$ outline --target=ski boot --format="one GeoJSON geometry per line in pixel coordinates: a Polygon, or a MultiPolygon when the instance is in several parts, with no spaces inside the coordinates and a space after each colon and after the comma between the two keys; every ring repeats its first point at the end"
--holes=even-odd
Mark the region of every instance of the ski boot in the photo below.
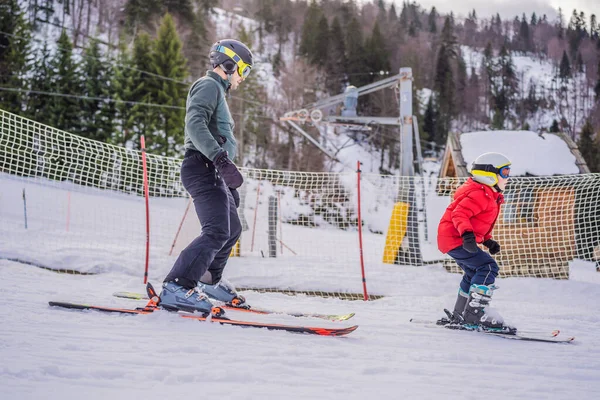
{"type": "Polygon", "coordinates": [[[157,304],[158,306],[170,311],[176,311],[199,312],[206,316],[222,317],[225,311],[220,307],[215,307],[210,301],[207,296],[196,287],[192,289],[187,289],[179,285],[175,282],[165,282],[157,304]]]}
{"type": "Polygon", "coordinates": [[[215,285],[211,285],[199,282],[198,287],[200,291],[206,294],[209,298],[223,302],[232,307],[248,309],[250,306],[246,304],[245,298],[237,293],[233,286],[228,282],[223,279],[215,285]]]}
{"type": "Polygon", "coordinates": [[[460,288],[459,289],[457,299],[455,303],[454,309],[452,312],[447,309],[443,309],[447,316],[447,318],[442,318],[437,321],[437,325],[443,325],[454,324],[461,325],[465,323],[463,315],[467,302],[469,298],[469,294],[465,292],[460,288]]]}
{"type": "Polygon", "coordinates": [[[465,327],[469,328],[503,332],[510,328],[504,325],[503,318],[497,313],[485,308],[490,304],[493,291],[498,288],[494,285],[487,286],[483,285],[472,284],[469,293],[469,297],[463,315],[465,327]]]}

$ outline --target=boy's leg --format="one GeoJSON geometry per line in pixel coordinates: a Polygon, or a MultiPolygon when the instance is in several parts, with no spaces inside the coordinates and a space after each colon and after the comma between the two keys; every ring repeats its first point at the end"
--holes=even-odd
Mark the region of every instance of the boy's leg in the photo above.
{"type": "Polygon", "coordinates": [[[499,271],[498,265],[494,259],[487,253],[481,250],[475,253],[470,253],[460,247],[447,253],[454,258],[461,268],[466,271],[470,271],[469,275],[465,274],[461,283],[461,289],[468,293],[471,285],[474,284],[487,286],[494,283],[499,271]]]}

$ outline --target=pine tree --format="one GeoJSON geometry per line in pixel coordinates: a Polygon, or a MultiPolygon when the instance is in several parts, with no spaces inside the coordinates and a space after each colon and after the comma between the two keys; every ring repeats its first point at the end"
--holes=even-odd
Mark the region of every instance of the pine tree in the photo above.
{"type": "Polygon", "coordinates": [[[364,74],[367,68],[367,61],[364,48],[361,27],[357,19],[353,16],[346,29],[347,66],[346,71],[349,76],[350,84],[359,87],[364,85],[369,82],[369,78],[364,74]]]}
{"type": "Polygon", "coordinates": [[[533,12],[531,16],[530,25],[533,26],[537,25],[538,23],[538,19],[535,12],[533,12]]]}
{"type": "Polygon", "coordinates": [[[492,90],[494,110],[494,117],[491,125],[496,129],[504,129],[511,105],[514,101],[514,97],[517,91],[517,85],[518,83],[515,69],[510,52],[504,44],[500,51],[497,64],[499,80],[492,84],[492,90]]]}
{"type": "Polygon", "coordinates": [[[560,132],[560,129],[558,121],[555,119],[554,119],[550,128],[549,127],[549,132],[553,133],[557,133],[560,132]]]}
{"type": "Polygon", "coordinates": [[[123,147],[127,145],[134,131],[135,123],[135,115],[132,111],[132,104],[127,102],[131,102],[136,100],[136,90],[135,79],[139,72],[135,71],[133,62],[125,44],[121,42],[118,55],[113,69],[113,73],[110,86],[110,97],[116,99],[114,118],[114,130],[109,142],[123,147]]]}
{"type": "Polygon", "coordinates": [[[327,75],[327,87],[330,94],[336,94],[341,93],[346,81],[345,76],[344,77],[347,63],[346,56],[346,49],[343,31],[338,18],[334,17],[329,35],[330,41],[329,51],[327,55],[327,67],[326,71],[327,75]]]}
{"type": "Polygon", "coordinates": [[[599,27],[597,22],[596,15],[592,14],[590,18],[590,38],[593,40],[599,40],[600,32],[600,27],[599,27]]]}
{"type": "Polygon", "coordinates": [[[26,116],[37,121],[48,122],[51,120],[51,111],[52,97],[43,93],[52,92],[51,78],[53,74],[51,70],[50,61],[51,57],[47,41],[45,40],[42,47],[38,52],[33,66],[32,77],[30,83],[31,93],[27,96],[26,116]]]}
{"type": "Polygon", "coordinates": [[[309,56],[309,60],[311,64],[321,67],[325,67],[327,64],[327,57],[329,50],[329,44],[330,40],[329,29],[328,21],[325,15],[321,15],[317,27],[316,34],[313,51],[309,56]]]}
{"type": "MultiPolygon", "coordinates": [[[[152,42],[150,37],[147,33],[143,32],[135,37],[133,51],[133,62],[134,68],[138,71],[146,71],[134,74],[133,78],[135,90],[135,101],[139,103],[158,103],[153,90],[152,80],[156,78],[146,72],[152,73],[153,66],[152,59],[152,42]]],[[[131,138],[131,143],[137,148],[139,148],[141,135],[148,137],[152,136],[156,125],[156,119],[157,109],[143,104],[135,104],[131,109],[131,114],[136,123],[135,131],[131,138]]]]}
{"type": "Polygon", "coordinates": [[[435,6],[433,6],[429,14],[428,21],[429,28],[429,32],[434,34],[437,33],[437,21],[436,23],[437,16],[437,12],[435,6]]]}
{"type": "Polygon", "coordinates": [[[563,55],[561,61],[559,69],[559,75],[560,79],[564,81],[571,77],[571,67],[569,59],[567,54],[566,51],[563,51],[563,55]]]}
{"type": "Polygon", "coordinates": [[[322,13],[315,0],[312,0],[306,12],[302,28],[302,34],[299,49],[299,54],[311,60],[313,59],[313,55],[316,54],[315,47],[316,49],[317,34],[319,23],[322,13]]]}
{"type": "Polygon", "coordinates": [[[88,138],[105,142],[111,137],[113,128],[113,119],[111,113],[113,106],[112,102],[96,100],[98,98],[107,98],[110,94],[109,64],[104,60],[99,48],[99,44],[96,39],[92,39],[85,51],[84,55],[82,73],[85,78],[83,95],[91,98],[81,103],[81,118],[82,124],[81,135],[88,138]]]}
{"type": "Polygon", "coordinates": [[[133,36],[137,36],[139,29],[144,23],[144,21],[149,21],[154,12],[161,8],[160,0],[127,0],[124,9],[126,20],[125,26],[129,33],[133,34],[133,36]]]}
{"type": "Polygon", "coordinates": [[[379,74],[381,72],[389,72],[390,68],[390,65],[384,39],[379,28],[379,24],[376,22],[370,37],[367,41],[366,48],[367,64],[369,71],[375,74],[379,74]]]}
{"type": "Polygon", "coordinates": [[[157,131],[149,140],[149,148],[158,155],[173,156],[179,154],[183,144],[184,123],[187,88],[182,82],[188,76],[187,67],[187,61],[182,54],[182,43],[177,33],[172,16],[167,13],[162,19],[151,56],[152,62],[152,71],[166,79],[152,78],[152,89],[155,93],[154,97],[158,104],[171,107],[162,107],[157,109],[157,131]]]}
{"type": "Polygon", "coordinates": [[[426,136],[421,139],[429,141],[433,140],[437,137],[436,132],[437,120],[436,122],[437,117],[435,112],[433,100],[433,93],[429,98],[425,112],[423,120],[423,130],[426,136]]]}
{"type": "Polygon", "coordinates": [[[26,85],[26,80],[25,76],[30,55],[31,29],[25,19],[25,14],[21,9],[17,0],[8,0],[6,4],[0,6],[0,87],[14,89],[14,91],[0,91],[0,107],[10,112],[19,113],[21,112],[25,103],[24,95],[20,90],[25,89],[26,85]]]}
{"type": "Polygon", "coordinates": [[[519,34],[519,38],[521,42],[520,50],[524,51],[526,52],[530,50],[530,35],[529,26],[525,15],[523,12],[522,18],[520,22],[519,34]]]}
{"type": "Polygon", "coordinates": [[[596,148],[596,145],[593,138],[594,132],[591,122],[587,120],[581,131],[578,143],[578,147],[582,155],[585,160],[587,165],[591,172],[600,172],[600,149],[596,148]]]}
{"type": "Polygon", "coordinates": [[[78,96],[82,95],[80,74],[73,58],[73,49],[72,44],[65,30],[63,30],[57,42],[57,50],[50,62],[51,72],[51,83],[52,91],[63,96],[53,96],[51,103],[51,113],[48,123],[56,128],[77,134],[81,133],[81,121],[79,115],[79,111],[84,100],[68,96],[78,96]]]}
{"type": "Polygon", "coordinates": [[[435,130],[436,135],[435,140],[438,144],[443,144],[451,127],[452,118],[456,115],[457,110],[455,102],[456,88],[454,78],[454,74],[452,66],[452,61],[457,57],[456,44],[456,38],[453,31],[452,18],[446,17],[441,37],[441,43],[438,50],[434,81],[434,90],[437,94],[435,103],[438,125],[435,130]]]}

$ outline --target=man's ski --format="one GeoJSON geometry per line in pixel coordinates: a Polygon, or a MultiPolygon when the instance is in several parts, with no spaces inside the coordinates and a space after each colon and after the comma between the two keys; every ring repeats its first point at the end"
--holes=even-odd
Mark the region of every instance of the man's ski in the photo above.
{"type": "Polygon", "coordinates": [[[411,319],[410,322],[432,327],[437,327],[455,330],[460,330],[471,331],[501,337],[506,339],[530,341],[554,343],[567,343],[571,342],[576,338],[572,337],[558,337],[560,331],[556,330],[546,333],[513,329],[502,331],[494,330],[490,330],[480,326],[475,326],[466,324],[446,323],[439,323],[439,321],[435,321],[411,319]]]}
{"type": "MultiPolygon", "coordinates": [[[[235,320],[224,317],[213,317],[188,313],[177,313],[183,318],[201,321],[208,321],[222,324],[246,327],[262,328],[291,332],[328,336],[341,336],[349,334],[359,327],[356,325],[348,327],[338,328],[314,327],[264,323],[235,320]]],[[[49,306],[78,310],[93,310],[112,313],[129,314],[149,314],[155,312],[158,308],[150,305],[143,307],[133,309],[105,307],[85,304],[79,304],[64,302],[58,302],[50,301],[49,306]]]]}
{"type": "MultiPolygon", "coordinates": [[[[220,305],[221,308],[228,310],[234,310],[244,312],[259,314],[275,314],[286,315],[296,317],[310,317],[333,321],[346,321],[353,317],[356,313],[342,314],[330,314],[308,313],[294,313],[271,310],[249,307],[240,307],[229,304],[220,305]]],[[[133,292],[115,292],[112,296],[123,298],[138,300],[148,300],[147,295],[133,292]]]]}

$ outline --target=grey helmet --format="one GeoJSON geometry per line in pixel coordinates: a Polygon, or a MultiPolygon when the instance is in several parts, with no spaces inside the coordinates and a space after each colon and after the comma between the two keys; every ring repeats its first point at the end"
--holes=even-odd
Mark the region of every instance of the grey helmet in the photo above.
{"type": "Polygon", "coordinates": [[[510,171],[510,167],[511,163],[509,159],[501,153],[489,152],[481,155],[474,160],[470,173],[475,181],[493,187],[498,184],[498,174],[504,178],[508,178],[510,171]]]}

